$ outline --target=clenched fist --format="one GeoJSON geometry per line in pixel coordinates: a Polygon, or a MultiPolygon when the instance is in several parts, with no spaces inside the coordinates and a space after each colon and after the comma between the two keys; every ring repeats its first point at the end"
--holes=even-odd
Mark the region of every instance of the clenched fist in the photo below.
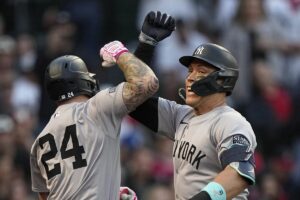
{"type": "Polygon", "coordinates": [[[141,32],[139,36],[139,41],[145,43],[147,43],[154,46],[159,42],[171,35],[171,34],[175,29],[175,19],[171,16],[165,13],[162,14],[160,11],[155,12],[151,11],[146,16],[144,20],[141,32]]]}
{"type": "Polygon", "coordinates": [[[123,53],[128,52],[128,49],[119,41],[114,41],[105,45],[101,48],[99,53],[103,60],[102,65],[104,67],[110,67],[117,63],[116,62],[119,56],[123,53]]]}

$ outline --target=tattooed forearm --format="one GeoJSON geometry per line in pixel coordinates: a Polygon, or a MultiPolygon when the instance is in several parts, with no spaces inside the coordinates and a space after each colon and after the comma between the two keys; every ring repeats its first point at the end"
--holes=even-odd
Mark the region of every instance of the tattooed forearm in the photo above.
{"type": "Polygon", "coordinates": [[[133,110],[151,96],[157,91],[159,87],[159,83],[157,78],[153,72],[148,65],[147,65],[130,53],[123,53],[119,58],[117,62],[121,70],[123,71],[126,81],[123,92],[123,98],[126,105],[129,110],[133,110]]]}

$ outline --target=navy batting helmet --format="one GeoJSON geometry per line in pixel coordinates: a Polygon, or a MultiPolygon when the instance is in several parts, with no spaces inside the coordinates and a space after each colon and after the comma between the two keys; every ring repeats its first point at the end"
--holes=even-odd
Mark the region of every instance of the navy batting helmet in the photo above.
{"type": "Polygon", "coordinates": [[[88,69],[87,69],[86,65],[82,59],[76,56],[70,55],[66,55],[57,58],[52,61],[48,66],[45,73],[45,82],[44,82],[47,92],[51,99],[57,101],[61,101],[69,99],[75,96],[82,95],[86,95],[90,97],[94,96],[99,89],[98,81],[94,78],[95,74],[89,73],[88,69]]]}
{"type": "Polygon", "coordinates": [[[179,59],[180,63],[189,68],[190,63],[194,60],[200,60],[210,64],[218,69],[217,71],[212,73],[206,77],[200,80],[194,82],[192,86],[191,85],[191,90],[196,94],[200,96],[204,96],[219,92],[226,92],[227,95],[230,95],[233,89],[238,78],[238,74],[239,74],[237,61],[229,51],[223,47],[216,44],[208,43],[201,45],[197,47],[192,56],[184,56],[179,59]],[[222,80],[221,82],[217,82],[217,80],[222,80]]]}

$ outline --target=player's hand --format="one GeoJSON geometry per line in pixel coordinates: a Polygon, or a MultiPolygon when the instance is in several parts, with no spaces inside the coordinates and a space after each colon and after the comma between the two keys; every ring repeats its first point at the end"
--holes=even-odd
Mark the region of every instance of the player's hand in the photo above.
{"type": "Polygon", "coordinates": [[[127,187],[120,187],[120,193],[119,191],[120,200],[138,200],[138,199],[135,192],[131,189],[127,187]]]}
{"type": "Polygon", "coordinates": [[[116,64],[116,62],[119,56],[123,53],[128,52],[128,49],[119,41],[114,41],[105,45],[101,48],[99,53],[102,59],[103,59],[102,66],[105,67],[110,67],[116,64]]]}
{"type": "Polygon", "coordinates": [[[171,34],[175,29],[175,19],[171,16],[165,13],[162,14],[160,11],[155,12],[151,11],[146,16],[143,23],[141,32],[139,36],[139,41],[145,43],[155,46],[157,43],[161,41],[167,37],[171,35],[171,34]]]}

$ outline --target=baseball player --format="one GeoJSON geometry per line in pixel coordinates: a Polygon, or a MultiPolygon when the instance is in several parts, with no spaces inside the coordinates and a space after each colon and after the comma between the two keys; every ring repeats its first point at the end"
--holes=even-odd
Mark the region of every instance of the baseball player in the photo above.
{"type": "MultiPolygon", "coordinates": [[[[243,200],[247,199],[248,192],[247,187],[255,182],[254,163],[253,153],[256,147],[256,138],[251,126],[241,114],[226,104],[226,97],[230,95],[238,78],[239,71],[237,61],[228,50],[216,44],[209,43],[199,45],[195,50],[192,56],[183,56],[179,60],[187,69],[187,74],[185,82],[185,89],[180,89],[180,95],[185,101],[186,105],[181,105],[163,98],[152,97],[130,114],[134,118],[142,123],[155,132],[166,136],[174,141],[173,152],[175,199],[180,200],[224,200],[228,199],[243,200]]],[[[160,13],[150,12],[145,19],[142,29],[142,35],[139,39],[140,43],[136,52],[141,60],[151,61],[152,51],[157,43],[166,37],[167,33],[173,32],[154,21],[161,17],[160,13]]]]}
{"type": "Polygon", "coordinates": [[[100,54],[103,59],[103,66],[111,66],[116,63],[123,72],[126,80],[115,87],[103,90],[98,92],[98,85],[94,75],[88,71],[86,65],[79,57],[70,55],[60,57],[52,61],[47,68],[45,74],[45,85],[50,98],[57,102],[58,106],[47,125],[35,140],[31,150],[31,160],[32,190],[38,193],[39,199],[68,200],[99,200],[136,199],[133,191],[120,186],[120,153],[119,142],[121,121],[124,116],[135,108],[158,90],[158,81],[152,70],[128,51],[120,41],[114,41],[101,48],[100,54]]]}

